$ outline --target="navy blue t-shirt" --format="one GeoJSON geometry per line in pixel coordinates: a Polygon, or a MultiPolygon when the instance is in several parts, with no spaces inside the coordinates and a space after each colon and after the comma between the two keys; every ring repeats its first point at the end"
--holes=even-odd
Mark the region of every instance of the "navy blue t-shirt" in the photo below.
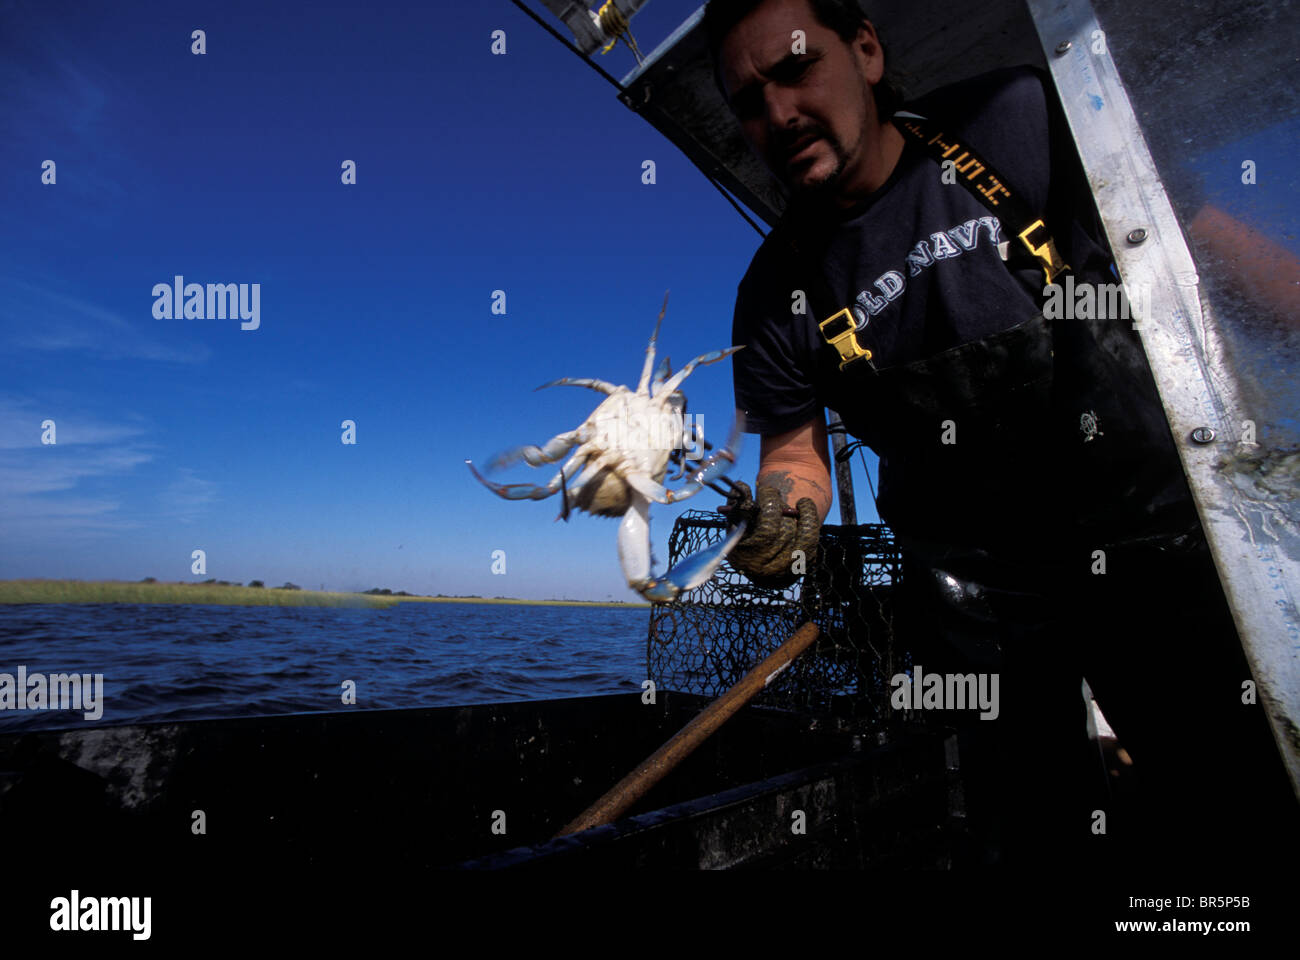
{"type": "MultiPolygon", "coordinates": [[[[831,232],[822,262],[826,280],[840,307],[850,304],[858,323],[858,341],[873,352],[873,364],[881,369],[908,363],[1008,328],[1039,311],[1044,280],[1040,264],[1021,256],[1009,267],[998,250],[1007,237],[998,219],[963,186],[941,182],[939,166],[910,138],[887,183],[847,212],[831,232]]],[[[1079,197],[1073,162],[1051,156],[1048,109],[1040,72],[1026,67],[998,71],[943,89],[907,106],[908,111],[931,117],[930,107],[939,105],[955,132],[977,148],[1017,189],[1030,209],[1045,211],[1063,255],[1081,278],[1090,271],[1110,280],[1106,248],[1066,213],[1079,197]]],[[[792,314],[793,292],[803,285],[767,243],[756,254],[737,292],[732,343],[747,345],[733,358],[737,407],[745,412],[748,431],[763,434],[781,433],[806,423],[832,402],[833,385],[819,382],[818,354],[828,349],[810,312],[792,314]]]]}
{"type": "MultiPolygon", "coordinates": [[[[944,183],[938,163],[909,138],[886,183],[850,210],[822,215],[809,259],[820,264],[833,310],[848,305],[856,318],[858,343],[871,350],[877,371],[903,367],[1042,317],[1044,271],[996,216],[959,183],[944,183]]],[[[1084,385],[1088,401],[1069,411],[1077,427],[1056,432],[1070,449],[1068,467],[1048,467],[1031,440],[1013,449],[1017,463],[995,458],[975,481],[960,484],[968,501],[952,509],[964,516],[998,498],[1009,498],[997,524],[1022,511],[1026,487],[1063,486],[1057,478],[1068,474],[1086,490],[1087,505],[1074,512],[1081,527],[1107,526],[1118,536],[1151,527],[1155,514],[1177,500],[1180,525],[1187,517],[1185,485],[1137,335],[1125,321],[1095,328],[1062,324],[1055,331],[1059,381],[1084,385]],[[1101,422],[1095,438],[1077,429],[1081,416],[1101,422]]],[[[1116,283],[1109,251],[1062,117],[1045,89],[1046,77],[1033,67],[1003,69],[939,90],[907,106],[907,111],[935,119],[985,156],[1033,212],[1041,212],[1078,283],[1116,283]]],[[[864,408],[858,378],[838,371],[838,356],[819,334],[815,305],[794,313],[795,291],[813,294],[796,261],[772,238],[760,247],[738,289],[732,342],[746,346],[733,357],[736,401],[749,431],[766,435],[790,431],[833,407],[853,433],[863,435],[874,411],[864,408]]],[[[883,484],[925,492],[932,502],[949,491],[929,460],[907,447],[880,452],[883,484]]]]}

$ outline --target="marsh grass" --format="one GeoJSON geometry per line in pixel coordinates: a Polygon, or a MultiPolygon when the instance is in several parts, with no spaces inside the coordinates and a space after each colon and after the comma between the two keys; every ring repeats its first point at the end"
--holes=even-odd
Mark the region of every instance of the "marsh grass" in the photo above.
{"type": "Polygon", "coordinates": [[[145,582],[56,580],[28,579],[0,581],[0,603],[52,604],[57,603],[140,603],[280,606],[318,606],[388,608],[395,605],[396,599],[348,593],[258,588],[231,585],[145,582]]]}
{"type": "Polygon", "coordinates": [[[219,584],[25,579],[0,581],[0,603],[18,604],[99,603],[133,603],[241,605],[258,606],[309,606],[390,608],[401,602],[620,607],[645,608],[648,603],[614,603],[552,600],[536,601],[504,598],[396,596],[294,589],[262,588],[219,584]]]}

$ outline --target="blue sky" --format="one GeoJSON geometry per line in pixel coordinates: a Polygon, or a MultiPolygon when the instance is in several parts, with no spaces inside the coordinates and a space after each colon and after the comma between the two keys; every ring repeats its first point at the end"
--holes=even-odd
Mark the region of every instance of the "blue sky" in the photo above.
{"type": "MultiPolygon", "coordinates": [[[[558,499],[510,504],[477,485],[462,463],[578,426],[600,398],[587,390],[531,391],[556,376],[592,376],[634,385],[665,289],[672,292],[660,342],[676,363],[729,344],[735,287],[759,242],[754,232],[670,143],[615,99],[615,91],[505,0],[471,5],[190,4],[73,5],[15,2],[0,17],[0,226],[6,238],[0,282],[0,576],[191,580],[191,551],[205,550],[208,577],[348,590],[382,586],[422,593],[633,599],[616,559],[616,521],[579,515],[557,524],[558,499]],[[260,328],[244,332],[236,319],[156,319],[152,289],[179,274],[189,283],[260,283],[260,328]],[[192,30],[206,30],[206,55],[190,54],[192,30]],[[507,55],[490,54],[494,29],[506,30],[507,55]],[[343,419],[357,422],[357,444],[340,443],[343,419]],[[492,290],[506,291],[506,316],[491,314],[492,290]],[[356,161],[357,185],[340,183],[343,161],[356,161]],[[491,574],[493,550],[506,551],[506,575],[491,574]],[[41,184],[43,161],[56,161],[57,184],[41,184]],[[41,444],[43,420],[55,421],[57,444],[41,444]],[[656,161],[657,183],[640,182],[645,159],[656,161]]],[[[714,441],[726,437],[733,407],[730,362],[698,369],[684,387],[714,441]]],[[[697,3],[655,0],[633,24],[647,53],[693,12],[697,3]]],[[[673,518],[687,507],[715,508],[721,498],[708,491],[682,507],[655,507],[651,534],[661,571],[673,518]]],[[[753,480],[757,437],[748,437],[735,476],[753,480]]],[[[598,61],[619,78],[634,64],[622,47],[598,61]]],[[[860,465],[856,470],[860,520],[875,520],[860,465]]],[[[551,472],[520,466],[500,479],[545,482],[551,472]]]]}

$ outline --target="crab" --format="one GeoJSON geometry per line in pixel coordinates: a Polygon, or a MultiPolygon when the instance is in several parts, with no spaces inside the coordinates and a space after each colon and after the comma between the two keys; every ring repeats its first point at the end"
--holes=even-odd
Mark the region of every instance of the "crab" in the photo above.
{"type": "Polygon", "coordinates": [[[666,296],[648,346],[637,390],[590,378],[560,378],[536,389],[562,385],[585,387],[607,396],[578,428],[557,435],[542,446],[526,445],[503,452],[488,462],[488,473],[521,461],[535,467],[555,463],[577,448],[547,484],[498,484],[485,479],[470,460],[465,460],[476,479],[507,500],[538,500],[562,494],[561,518],[568,519],[571,506],[597,516],[621,517],[617,541],[621,566],[629,586],[652,603],[665,603],[708,581],[745,532],[745,523],[737,524],[723,540],[683,560],[660,577],[653,576],[649,532],[650,503],[668,504],[685,500],[723,476],[735,462],[743,422],[738,412],[727,446],[692,464],[686,453],[687,448],[709,449],[699,424],[688,425],[684,418],[686,401],[678,386],[699,366],[719,362],[742,347],[731,347],[698,356],[673,375],[667,357],[653,374],[657,338],[667,305],[666,296]],[[675,479],[687,481],[673,490],[663,485],[671,460],[681,467],[675,479]]]}

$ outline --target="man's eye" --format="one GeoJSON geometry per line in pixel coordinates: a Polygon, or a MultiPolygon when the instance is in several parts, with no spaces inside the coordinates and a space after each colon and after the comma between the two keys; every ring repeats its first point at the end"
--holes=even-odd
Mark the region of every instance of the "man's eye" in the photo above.
{"type": "Polygon", "coordinates": [[[782,79],[788,82],[800,79],[811,67],[816,61],[811,58],[807,58],[789,63],[782,72],[782,79]]]}
{"type": "MultiPolygon", "coordinates": [[[[761,113],[763,109],[763,94],[760,86],[743,91],[730,101],[731,109],[738,119],[749,119],[761,113]]],[[[800,60],[790,60],[779,65],[770,75],[778,83],[788,84],[799,82],[812,66],[819,61],[817,57],[807,57],[800,60]]]]}
{"type": "Polygon", "coordinates": [[[762,98],[758,91],[749,91],[733,99],[731,106],[736,116],[742,119],[755,115],[759,110],[762,98]]]}

